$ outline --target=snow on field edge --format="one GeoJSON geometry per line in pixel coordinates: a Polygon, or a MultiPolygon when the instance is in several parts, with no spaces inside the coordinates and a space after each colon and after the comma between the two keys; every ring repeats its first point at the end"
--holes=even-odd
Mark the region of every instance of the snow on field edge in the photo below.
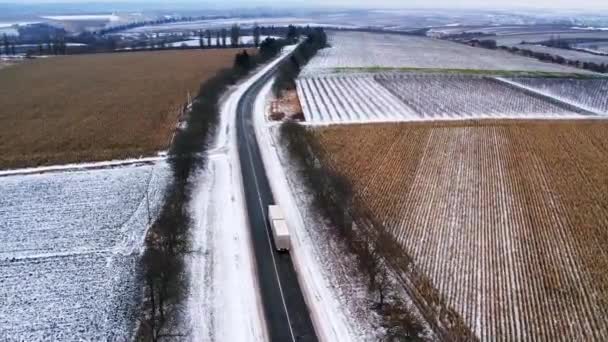
{"type": "Polygon", "coordinates": [[[166,152],[160,152],[158,156],[154,157],[136,158],[127,159],[84,163],[77,163],[27,168],[3,170],[0,170],[0,177],[43,173],[52,172],[62,172],[84,170],[91,169],[112,168],[110,167],[124,166],[141,163],[152,163],[164,160],[166,159],[166,152]]]}

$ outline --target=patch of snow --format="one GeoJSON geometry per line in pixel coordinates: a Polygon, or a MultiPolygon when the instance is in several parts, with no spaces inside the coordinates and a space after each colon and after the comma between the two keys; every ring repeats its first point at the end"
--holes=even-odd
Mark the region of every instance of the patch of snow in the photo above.
{"type": "Polygon", "coordinates": [[[571,27],[572,29],[579,30],[589,30],[604,31],[608,31],[608,27],[590,27],[592,26],[584,27],[580,27],[574,26],[576,27],[571,27]]]}
{"type": "Polygon", "coordinates": [[[162,152],[159,152],[158,156],[154,157],[138,158],[134,158],[121,160],[103,161],[99,162],[79,163],[38,167],[27,168],[7,170],[0,170],[0,177],[20,175],[37,174],[42,173],[72,171],[77,170],[96,169],[109,168],[137,164],[147,164],[157,162],[166,159],[166,153],[162,152]]]}
{"type": "Polygon", "coordinates": [[[164,161],[146,165],[134,165],[110,169],[24,175],[0,178],[0,291],[2,306],[0,313],[0,341],[83,340],[109,340],[120,341],[132,339],[138,307],[140,287],[137,277],[138,263],[148,225],[159,211],[169,172],[168,166],[164,161]]]}
{"type": "Polygon", "coordinates": [[[328,32],[328,38],[330,47],[320,50],[303,70],[303,75],[315,75],[335,72],[335,68],[431,68],[497,70],[534,71],[581,73],[589,73],[572,67],[541,62],[531,58],[514,55],[504,51],[483,49],[473,47],[458,43],[424,37],[410,36],[393,34],[358,32],[328,32]]]}
{"type": "Polygon", "coordinates": [[[120,17],[114,14],[108,15],[69,15],[47,16],[40,17],[49,20],[64,21],[98,21],[96,20],[116,21],[120,20],[120,17]]]}
{"type": "Polygon", "coordinates": [[[608,78],[588,79],[563,79],[521,78],[515,78],[511,79],[505,78],[497,78],[498,80],[522,89],[561,101],[575,107],[598,114],[608,115],[608,98],[606,95],[608,92],[608,78]]]}
{"type": "Polygon", "coordinates": [[[419,121],[506,118],[574,118],[589,117],[577,113],[571,109],[537,97],[487,78],[478,76],[405,73],[382,73],[366,74],[348,73],[299,77],[296,82],[299,95],[307,125],[345,124],[379,122],[414,122],[419,121]]]}

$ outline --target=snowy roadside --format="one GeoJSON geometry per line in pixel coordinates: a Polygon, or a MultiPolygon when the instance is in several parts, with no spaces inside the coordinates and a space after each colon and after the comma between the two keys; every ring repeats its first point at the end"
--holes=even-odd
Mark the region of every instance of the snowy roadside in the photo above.
{"type": "Polygon", "coordinates": [[[247,217],[237,145],[236,114],[239,101],[248,88],[285,57],[294,47],[286,47],[280,57],[261,68],[251,77],[233,88],[222,100],[218,132],[208,153],[209,157],[208,166],[197,177],[193,200],[190,206],[193,219],[192,239],[194,252],[187,261],[190,278],[190,295],[186,302],[186,312],[187,330],[192,340],[217,341],[268,341],[268,335],[259,293],[250,233],[247,217]]]}
{"type": "Polygon", "coordinates": [[[292,238],[291,254],[319,341],[357,341],[378,340],[380,332],[379,320],[376,314],[370,309],[365,286],[360,280],[352,276],[345,264],[348,262],[335,245],[323,234],[324,226],[320,221],[301,211],[307,211],[306,196],[301,185],[297,183],[296,177],[288,177],[295,172],[290,167],[282,150],[278,148],[272,130],[279,126],[266,123],[265,115],[272,84],[272,80],[264,86],[255,103],[254,125],[258,142],[266,171],[275,200],[283,207],[289,225],[292,238]]]}

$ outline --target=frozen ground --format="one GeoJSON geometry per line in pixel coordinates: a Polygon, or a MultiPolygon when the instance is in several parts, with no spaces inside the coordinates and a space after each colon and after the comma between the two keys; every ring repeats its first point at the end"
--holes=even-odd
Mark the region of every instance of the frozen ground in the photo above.
{"type": "MultiPolygon", "coordinates": [[[[554,97],[550,93],[538,96],[491,78],[479,76],[403,73],[352,74],[348,73],[300,77],[297,81],[298,94],[307,124],[324,124],[444,120],[480,119],[485,118],[584,118],[577,110],[556,102],[544,96],[554,97]]],[[[588,91],[595,89],[594,94],[588,93],[586,98],[598,102],[604,101],[606,97],[601,95],[601,87],[592,88],[588,87],[588,91]]],[[[548,79],[547,82],[559,83],[560,79],[548,79]]],[[[578,94],[574,87],[571,94],[578,94]]]]}
{"type": "Polygon", "coordinates": [[[60,341],[96,340],[129,341],[133,332],[139,288],[136,277],[137,260],[142,248],[149,216],[153,219],[161,204],[163,188],[167,182],[168,168],[164,161],[151,164],[135,165],[104,169],[8,176],[0,177],[0,300],[0,341],[60,341]]]}
{"type": "Polygon", "coordinates": [[[508,82],[511,82],[524,88],[532,90],[548,96],[554,97],[560,100],[586,109],[601,114],[608,114],[608,78],[580,79],[544,79],[519,77],[521,78],[516,78],[504,79],[508,82]]]}
{"type": "Polygon", "coordinates": [[[502,51],[475,48],[462,44],[446,41],[422,37],[400,35],[356,32],[329,32],[329,43],[331,47],[321,50],[304,69],[303,75],[313,75],[335,71],[336,68],[369,68],[373,67],[396,68],[436,68],[459,69],[505,70],[521,71],[578,72],[583,71],[565,66],[541,62],[531,58],[518,56],[502,51]]]}

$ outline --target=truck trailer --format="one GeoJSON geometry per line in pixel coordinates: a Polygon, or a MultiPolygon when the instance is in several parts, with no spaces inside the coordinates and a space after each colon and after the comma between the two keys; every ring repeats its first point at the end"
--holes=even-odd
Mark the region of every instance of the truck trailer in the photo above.
{"type": "Polygon", "coordinates": [[[271,228],[276,249],[279,251],[288,251],[290,248],[290,239],[289,230],[283,212],[279,206],[275,205],[270,205],[268,209],[268,217],[271,228]]]}

